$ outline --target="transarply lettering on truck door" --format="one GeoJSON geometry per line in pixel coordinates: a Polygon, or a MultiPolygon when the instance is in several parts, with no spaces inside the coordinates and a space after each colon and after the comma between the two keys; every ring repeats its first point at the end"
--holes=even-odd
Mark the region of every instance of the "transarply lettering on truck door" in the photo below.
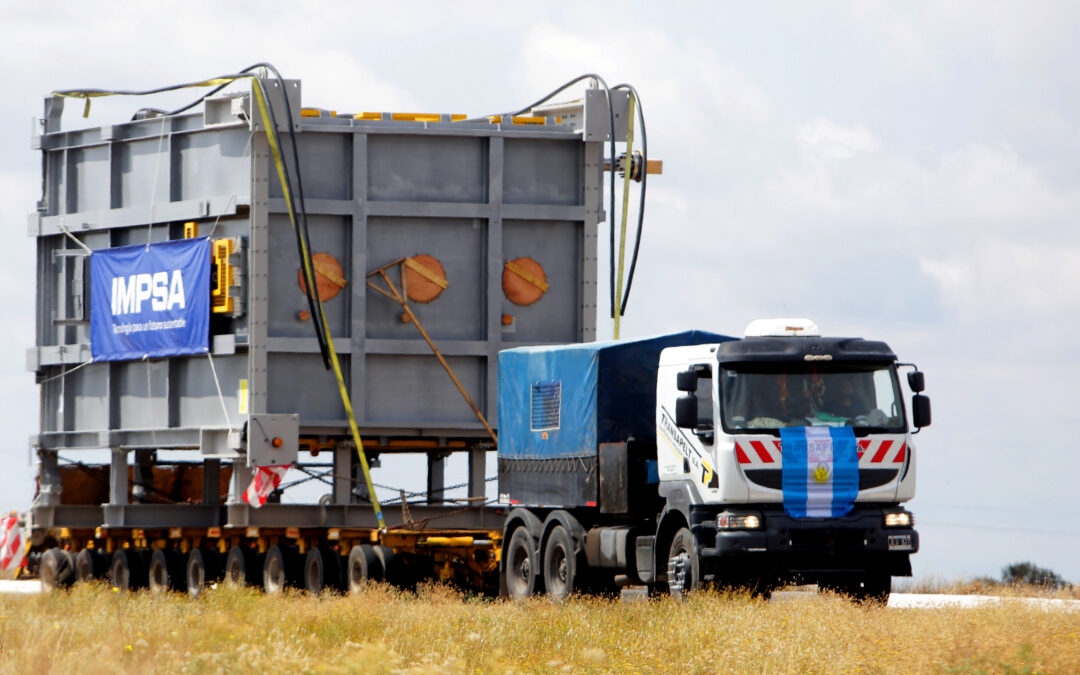
{"type": "MultiPolygon", "coordinates": [[[[701,453],[695,446],[675,424],[665,407],[661,407],[660,424],[661,437],[665,440],[671,450],[678,456],[688,461],[692,467],[699,472],[702,484],[710,488],[718,488],[718,478],[712,468],[704,459],[701,453]]],[[[669,471],[678,470],[673,467],[664,467],[669,471]]]]}

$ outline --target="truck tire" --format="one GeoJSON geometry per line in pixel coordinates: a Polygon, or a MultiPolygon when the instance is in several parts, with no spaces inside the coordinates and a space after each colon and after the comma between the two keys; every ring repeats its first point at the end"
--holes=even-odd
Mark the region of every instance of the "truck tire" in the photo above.
{"type": "Polygon", "coordinates": [[[93,549],[82,549],[75,558],[76,582],[83,583],[103,578],[108,574],[108,562],[106,557],[99,552],[93,549]]]}
{"type": "Polygon", "coordinates": [[[368,544],[361,544],[352,547],[348,557],[346,572],[348,593],[355,594],[361,592],[369,582],[382,580],[384,573],[381,562],[374,547],[368,544]]]}
{"type": "Polygon", "coordinates": [[[544,545],[543,558],[543,576],[545,590],[550,597],[557,600],[565,599],[576,590],[577,578],[577,563],[575,549],[573,541],[566,529],[561,524],[552,529],[544,545]]]}
{"type": "Polygon", "coordinates": [[[118,589],[124,591],[145,588],[148,582],[147,573],[147,567],[143,556],[140,552],[130,549],[119,549],[114,553],[110,565],[110,583],[118,589]]]}
{"type": "Polygon", "coordinates": [[[259,554],[250,547],[235,545],[230,550],[227,556],[225,570],[225,580],[227,584],[235,586],[258,585],[262,583],[262,566],[259,560],[259,554]]]}
{"type": "Polygon", "coordinates": [[[504,571],[507,593],[509,597],[517,599],[529,597],[537,592],[537,583],[536,578],[539,572],[538,557],[534,548],[533,539],[526,527],[517,527],[511,536],[506,549],[506,557],[504,563],[504,571]]]}
{"type": "Polygon", "coordinates": [[[697,551],[695,540],[691,531],[684,527],[677,531],[672,541],[668,557],[668,591],[671,596],[677,598],[683,597],[685,593],[698,590],[702,587],[701,561],[697,551]]]}
{"type": "Polygon", "coordinates": [[[152,554],[148,570],[148,582],[150,590],[155,596],[167,591],[176,591],[181,592],[186,590],[186,573],[182,556],[179,552],[171,549],[155,549],[152,554]]]}
{"type": "Polygon", "coordinates": [[[74,556],[69,551],[55,547],[45,552],[41,559],[39,568],[42,590],[48,592],[69,587],[75,582],[76,576],[74,556]]]}
{"type": "Polygon", "coordinates": [[[185,568],[188,596],[195,598],[202,594],[208,584],[216,582],[220,578],[219,567],[219,558],[217,553],[201,547],[196,547],[191,550],[188,556],[185,568]]]}
{"type": "Polygon", "coordinates": [[[304,564],[304,587],[309,593],[317,594],[326,589],[339,588],[340,576],[340,556],[328,548],[316,546],[310,549],[306,556],[304,564]]]}

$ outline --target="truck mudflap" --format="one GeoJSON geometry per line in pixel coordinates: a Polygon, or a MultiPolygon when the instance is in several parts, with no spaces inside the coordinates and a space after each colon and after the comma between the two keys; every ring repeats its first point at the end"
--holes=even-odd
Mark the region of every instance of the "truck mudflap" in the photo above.
{"type": "Polygon", "coordinates": [[[881,507],[869,508],[857,508],[843,518],[793,518],[781,510],[755,509],[763,521],[758,529],[720,530],[715,514],[696,513],[691,527],[698,544],[700,557],[708,559],[724,559],[741,567],[774,570],[782,576],[799,576],[804,573],[821,573],[842,571],[879,570],[898,576],[911,575],[909,555],[918,551],[919,533],[911,527],[903,528],[885,527],[884,516],[886,509],[881,507]]]}

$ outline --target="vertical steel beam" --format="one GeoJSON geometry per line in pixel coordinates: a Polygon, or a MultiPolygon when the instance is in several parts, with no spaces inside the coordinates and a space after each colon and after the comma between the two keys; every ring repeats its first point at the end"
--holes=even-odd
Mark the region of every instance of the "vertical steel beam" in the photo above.
{"type": "Polygon", "coordinates": [[[488,177],[488,190],[487,259],[485,279],[487,308],[485,337],[489,346],[485,365],[486,381],[483,399],[479,404],[488,420],[494,421],[497,427],[497,355],[502,346],[502,293],[501,283],[503,263],[502,210],[504,166],[504,138],[492,135],[489,140],[488,177]]]}
{"type": "Polygon", "coordinates": [[[220,474],[221,460],[208,458],[203,461],[203,496],[202,503],[208,505],[216,505],[220,503],[220,492],[221,478],[220,474]]]}
{"type": "Polygon", "coordinates": [[[441,504],[444,502],[445,472],[445,454],[433,452],[427,454],[427,462],[428,466],[427,477],[427,503],[433,505],[441,504]]]}
{"type": "Polygon", "coordinates": [[[469,498],[481,498],[486,496],[486,466],[487,450],[481,447],[473,447],[469,449],[468,464],[468,479],[469,483],[468,494],[469,498]]]}
{"type": "Polygon", "coordinates": [[[334,453],[333,489],[332,496],[334,505],[343,505],[351,503],[353,467],[353,460],[355,449],[351,443],[340,442],[335,446],[334,453]]]}

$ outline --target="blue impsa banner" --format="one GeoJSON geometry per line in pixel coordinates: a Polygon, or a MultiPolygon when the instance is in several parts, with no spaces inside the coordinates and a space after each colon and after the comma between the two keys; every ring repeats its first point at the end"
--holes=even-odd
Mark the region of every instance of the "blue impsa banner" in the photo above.
{"type": "Polygon", "coordinates": [[[858,494],[859,484],[858,452],[852,427],[789,427],[780,429],[781,439],[783,505],[787,514],[795,518],[816,517],[840,517],[849,513],[858,494]]]}
{"type": "Polygon", "coordinates": [[[208,353],[209,336],[210,290],[210,242],[208,238],[169,241],[147,245],[135,245],[94,251],[90,257],[91,298],[90,307],[91,350],[94,361],[112,361],[208,353]]]}

